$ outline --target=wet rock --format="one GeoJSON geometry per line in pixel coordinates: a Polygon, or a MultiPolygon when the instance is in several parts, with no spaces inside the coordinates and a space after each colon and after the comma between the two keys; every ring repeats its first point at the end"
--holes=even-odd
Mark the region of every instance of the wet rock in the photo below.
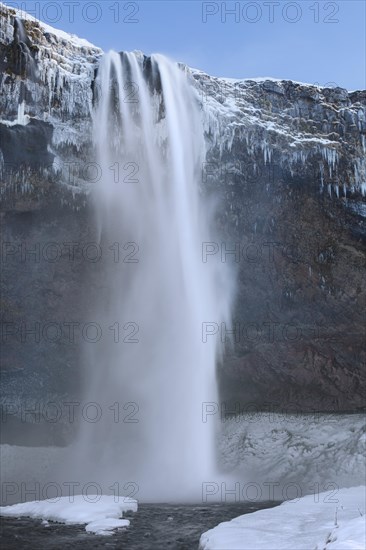
{"type": "MultiPolygon", "coordinates": [[[[202,171],[202,192],[219,197],[217,226],[228,249],[237,243],[241,251],[239,262],[228,256],[237,272],[238,286],[233,317],[240,333],[218,369],[221,397],[230,408],[251,404],[258,408],[349,411],[363,408],[366,382],[364,339],[365,268],[366,92],[322,87],[277,80],[222,80],[182,66],[196,88],[203,114],[208,152],[202,171]]],[[[24,262],[18,246],[25,243],[30,249],[53,242],[61,246],[66,242],[87,243],[95,239],[88,173],[83,167],[94,160],[91,138],[91,114],[96,94],[95,77],[102,52],[94,46],[43,28],[41,22],[22,20],[26,37],[20,40],[16,11],[0,6],[0,69],[0,187],[3,199],[1,220],[5,247],[5,267],[2,271],[3,323],[32,323],[44,319],[61,323],[88,320],[93,295],[99,292],[97,266],[80,257],[71,262],[64,247],[58,261],[24,262]],[[19,108],[23,101],[28,124],[18,122],[19,108]],[[37,71],[30,71],[31,62],[19,44],[26,44],[37,71]]],[[[51,342],[28,342],[21,345],[11,336],[4,344],[4,400],[27,399],[34,401],[78,393],[79,343],[51,342]]],[[[150,79],[149,57],[143,57],[145,72],[150,79]]],[[[160,91],[158,75],[151,88],[160,91]]]]}

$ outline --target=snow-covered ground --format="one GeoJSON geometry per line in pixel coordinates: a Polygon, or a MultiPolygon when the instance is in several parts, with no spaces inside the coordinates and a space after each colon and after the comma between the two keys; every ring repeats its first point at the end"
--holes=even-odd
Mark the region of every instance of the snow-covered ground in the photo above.
{"type": "Polygon", "coordinates": [[[244,515],[227,522],[222,523],[202,535],[200,541],[200,550],[274,550],[362,550],[366,547],[365,530],[365,485],[341,490],[336,496],[328,492],[321,493],[315,496],[307,496],[297,500],[286,502],[277,507],[244,515]]]}
{"type": "MultiPolygon", "coordinates": [[[[308,414],[283,415],[270,413],[248,413],[221,423],[221,435],[219,439],[221,461],[226,472],[206,486],[205,503],[239,501],[288,500],[281,506],[247,515],[224,524],[202,535],[201,546],[203,550],[246,549],[346,550],[363,548],[365,493],[364,488],[345,488],[363,484],[365,479],[365,417],[360,414],[308,414]]],[[[21,490],[33,489],[38,482],[42,499],[42,490],[53,480],[57,479],[56,473],[69,458],[74,448],[38,448],[1,445],[0,449],[1,459],[2,489],[8,483],[9,492],[2,495],[4,504],[23,503],[2,508],[1,513],[15,517],[28,516],[69,523],[85,523],[87,531],[99,533],[127,525],[121,517],[127,500],[115,503],[113,495],[103,497],[100,506],[87,502],[72,504],[63,497],[56,502],[25,503],[21,490]]],[[[137,508],[136,502],[129,499],[127,504],[137,508]]],[[[60,478],[59,483],[63,488],[65,478],[60,478]]],[[[107,493],[108,485],[102,487],[103,494],[107,493]]]]}
{"type": "Polygon", "coordinates": [[[53,501],[51,499],[40,501],[25,502],[9,506],[0,507],[0,515],[4,516],[17,518],[22,517],[28,517],[36,519],[41,519],[45,522],[50,521],[68,524],[86,524],[85,528],[87,532],[102,535],[111,535],[115,529],[129,527],[130,521],[122,518],[124,513],[128,511],[137,512],[137,501],[128,497],[100,495],[76,495],[58,498],[53,501]]]}

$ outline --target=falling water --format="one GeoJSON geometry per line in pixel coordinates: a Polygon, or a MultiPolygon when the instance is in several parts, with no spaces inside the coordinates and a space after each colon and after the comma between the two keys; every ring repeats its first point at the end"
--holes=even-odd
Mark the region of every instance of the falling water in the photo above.
{"type": "Polygon", "coordinates": [[[30,80],[36,80],[38,75],[38,71],[36,62],[33,57],[30,50],[31,43],[29,39],[25,30],[23,22],[20,18],[16,17],[14,26],[15,32],[15,38],[22,54],[21,63],[25,65],[21,68],[26,72],[27,76],[30,80]]]}
{"type": "Polygon", "coordinates": [[[182,69],[161,55],[146,58],[142,54],[109,52],[101,61],[96,84],[97,98],[94,120],[94,135],[101,176],[94,193],[103,257],[103,271],[99,295],[94,298],[97,311],[96,318],[100,327],[108,327],[96,346],[86,345],[88,402],[93,401],[100,405],[103,415],[99,422],[83,422],[79,444],[84,474],[104,487],[117,484],[121,492],[136,487],[127,494],[144,500],[169,501],[200,499],[203,482],[211,481],[215,471],[214,422],[202,422],[202,404],[217,402],[215,372],[218,350],[217,338],[212,337],[202,342],[202,322],[228,322],[230,307],[230,284],[224,263],[202,262],[202,242],[212,241],[213,210],[200,194],[200,184],[205,148],[198,97],[182,69]]]}

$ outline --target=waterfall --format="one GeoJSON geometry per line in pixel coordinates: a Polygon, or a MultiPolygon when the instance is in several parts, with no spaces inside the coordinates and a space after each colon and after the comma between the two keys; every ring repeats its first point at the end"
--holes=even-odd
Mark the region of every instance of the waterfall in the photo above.
{"type": "Polygon", "coordinates": [[[36,81],[38,77],[38,71],[37,64],[32,54],[30,49],[31,43],[27,35],[23,22],[20,18],[16,17],[14,24],[14,39],[18,45],[21,53],[20,58],[20,66],[21,70],[25,72],[30,80],[36,81]]]}
{"type": "Polygon", "coordinates": [[[215,240],[212,233],[214,209],[200,191],[202,163],[205,159],[205,142],[198,96],[183,69],[163,56],[155,55],[148,58],[139,53],[121,53],[111,52],[102,57],[96,83],[96,103],[94,115],[94,139],[101,176],[94,188],[94,199],[103,263],[99,294],[89,298],[95,302],[95,321],[105,329],[99,343],[85,345],[87,402],[97,402],[104,414],[98,422],[83,422],[79,439],[79,459],[85,479],[96,481],[104,488],[117,486],[122,494],[126,487],[136,487],[128,496],[153,501],[185,501],[201,499],[202,483],[211,481],[215,473],[214,422],[202,422],[202,404],[217,402],[215,370],[219,348],[217,336],[202,342],[202,323],[207,322],[229,322],[231,286],[226,265],[219,260],[203,263],[201,243],[215,240]]]}

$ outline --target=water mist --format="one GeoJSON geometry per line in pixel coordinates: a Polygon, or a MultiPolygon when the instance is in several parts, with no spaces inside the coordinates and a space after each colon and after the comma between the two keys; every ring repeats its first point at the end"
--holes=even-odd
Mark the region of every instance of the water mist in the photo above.
{"type": "Polygon", "coordinates": [[[205,143],[198,95],[182,68],[159,54],[147,58],[140,54],[111,52],[102,57],[96,83],[96,103],[94,115],[94,137],[101,177],[95,186],[94,198],[100,242],[103,252],[103,273],[98,296],[89,298],[95,301],[95,320],[105,329],[99,343],[85,345],[87,400],[96,402],[104,413],[97,422],[83,422],[78,444],[78,458],[85,480],[99,482],[105,493],[111,486],[138,499],[154,501],[197,500],[201,498],[202,484],[215,476],[214,421],[202,422],[203,403],[218,401],[214,370],[219,350],[217,336],[202,342],[202,323],[207,322],[229,322],[231,285],[226,266],[218,260],[204,263],[202,259],[202,243],[213,241],[213,210],[200,194],[202,163],[205,159],[205,143]]]}

